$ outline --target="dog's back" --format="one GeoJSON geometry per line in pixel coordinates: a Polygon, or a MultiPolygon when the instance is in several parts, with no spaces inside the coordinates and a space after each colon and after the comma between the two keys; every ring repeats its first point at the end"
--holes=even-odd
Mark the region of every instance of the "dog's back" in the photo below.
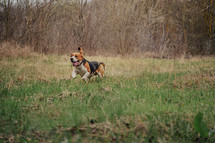
{"type": "Polygon", "coordinates": [[[88,62],[91,70],[91,73],[93,73],[98,69],[99,65],[99,63],[95,61],[90,61],[88,62]]]}

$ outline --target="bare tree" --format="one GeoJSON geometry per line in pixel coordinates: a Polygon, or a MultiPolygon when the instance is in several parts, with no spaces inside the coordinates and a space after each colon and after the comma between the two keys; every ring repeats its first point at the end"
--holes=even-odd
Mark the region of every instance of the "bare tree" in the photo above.
{"type": "Polygon", "coordinates": [[[108,55],[121,55],[142,54],[146,52],[152,52],[156,53],[161,57],[176,57],[182,55],[211,54],[215,54],[215,11],[214,0],[182,0],[178,1],[166,0],[155,0],[151,1],[141,0],[93,0],[89,1],[85,0],[46,0],[42,1],[38,0],[0,0],[0,42],[7,41],[14,42],[21,45],[28,45],[38,52],[47,53],[57,53],[62,54],[77,48],[77,46],[83,46],[86,51],[91,55],[102,53],[108,55]]]}

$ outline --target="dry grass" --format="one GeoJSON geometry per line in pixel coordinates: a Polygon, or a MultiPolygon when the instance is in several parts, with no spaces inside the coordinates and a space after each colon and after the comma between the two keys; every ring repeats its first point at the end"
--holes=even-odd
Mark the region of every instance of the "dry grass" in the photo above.
{"type": "MultiPolygon", "coordinates": [[[[203,78],[209,82],[214,81],[215,69],[211,64],[214,60],[213,58],[196,58],[188,60],[182,59],[162,59],[140,58],[131,58],[113,57],[109,57],[96,56],[92,57],[86,57],[86,59],[90,61],[94,61],[104,62],[106,65],[105,76],[108,77],[130,77],[128,78],[139,76],[145,72],[156,73],[169,73],[188,72],[193,76],[189,76],[189,78],[194,78],[200,80],[199,76],[204,76],[203,78]],[[208,70],[202,70],[206,68],[208,70]]],[[[9,68],[13,70],[15,78],[11,79],[12,81],[15,80],[21,81],[30,80],[35,80],[48,81],[51,79],[69,79],[71,76],[72,67],[69,59],[69,55],[60,56],[54,55],[45,55],[27,56],[27,51],[25,56],[23,53],[22,57],[29,57],[26,59],[18,58],[13,58],[9,60],[6,58],[0,60],[1,65],[1,69],[9,68]]],[[[19,54],[15,54],[11,57],[16,57],[24,51],[19,51],[19,54]]],[[[10,75],[7,76],[10,77],[10,75]]],[[[193,79],[190,80],[193,81],[193,79]]]]}
{"type": "MultiPolygon", "coordinates": [[[[37,56],[28,58],[28,60],[24,59],[12,59],[15,61],[11,62],[7,60],[9,59],[3,59],[0,61],[1,63],[1,68],[8,67],[12,67],[17,79],[21,80],[24,79],[32,79],[47,80],[55,78],[58,79],[66,78],[70,78],[71,76],[72,67],[70,62],[69,60],[69,56],[53,56],[40,55],[42,56],[37,56]]],[[[91,61],[95,60],[101,62],[101,61],[105,63],[106,67],[105,76],[112,77],[122,76],[123,77],[128,77],[137,76],[141,74],[145,71],[150,72],[167,72],[174,71],[173,65],[172,63],[166,64],[161,67],[160,64],[163,64],[162,63],[156,60],[152,59],[145,59],[137,58],[139,59],[131,58],[109,57],[103,57],[100,56],[96,57],[87,57],[85,58],[91,61]]]]}
{"type": "Polygon", "coordinates": [[[35,55],[34,51],[33,53],[31,49],[31,48],[26,46],[22,47],[18,45],[10,43],[11,42],[2,42],[4,43],[0,43],[0,59],[5,58],[15,58],[19,57],[24,58],[31,56],[31,57],[35,55]]]}
{"type": "MultiPolygon", "coordinates": [[[[202,75],[204,79],[206,78],[209,82],[214,81],[215,69],[211,64],[214,60],[214,58],[193,58],[188,60],[183,58],[179,59],[155,59],[152,57],[157,57],[157,55],[149,52],[141,56],[133,57],[114,57],[92,56],[86,56],[85,58],[90,61],[104,62],[106,65],[105,77],[132,77],[139,76],[145,72],[156,73],[190,72],[191,74],[196,73],[195,76],[190,76],[186,79],[192,78],[200,80],[199,75],[202,75]],[[205,72],[211,72],[206,74],[204,77],[205,72]],[[208,69],[206,71],[202,69],[208,69]]],[[[0,70],[9,68],[13,73],[13,79],[10,73],[7,77],[11,78],[9,85],[12,85],[14,80],[21,82],[28,80],[35,80],[48,81],[51,79],[69,79],[71,76],[72,66],[69,59],[69,55],[58,56],[56,55],[40,55],[33,52],[31,50],[29,47],[21,47],[8,42],[0,43],[0,63],[1,65],[0,70]]],[[[193,81],[193,79],[190,80],[193,81]]]]}

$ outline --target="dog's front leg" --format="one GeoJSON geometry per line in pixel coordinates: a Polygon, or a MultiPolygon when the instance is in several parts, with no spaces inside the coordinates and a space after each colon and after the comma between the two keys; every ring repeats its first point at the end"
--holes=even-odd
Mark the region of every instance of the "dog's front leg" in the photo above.
{"type": "Polygon", "coordinates": [[[88,72],[86,72],[82,78],[83,80],[87,81],[88,80],[88,76],[91,74],[88,72]]]}
{"type": "Polygon", "coordinates": [[[76,70],[73,70],[72,73],[72,78],[75,79],[77,75],[76,70]]]}

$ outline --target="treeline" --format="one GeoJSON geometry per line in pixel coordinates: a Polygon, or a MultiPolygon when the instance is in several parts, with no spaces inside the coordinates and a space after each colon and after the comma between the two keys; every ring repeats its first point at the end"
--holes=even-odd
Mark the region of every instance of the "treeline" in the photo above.
{"type": "Polygon", "coordinates": [[[215,0],[93,0],[89,1],[85,0],[0,0],[0,42],[6,41],[24,46],[30,46],[35,52],[64,54],[73,51],[79,46],[83,46],[84,50],[90,55],[102,54],[109,55],[132,55],[136,54],[140,55],[149,52],[155,53],[160,57],[174,57],[183,55],[187,56],[192,55],[208,55],[215,54],[215,0]]]}

